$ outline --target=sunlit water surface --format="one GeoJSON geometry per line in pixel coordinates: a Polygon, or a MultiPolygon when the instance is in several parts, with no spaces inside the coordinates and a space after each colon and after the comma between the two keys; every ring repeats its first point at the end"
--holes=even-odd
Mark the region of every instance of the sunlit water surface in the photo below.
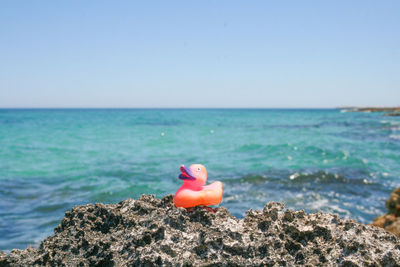
{"type": "Polygon", "coordinates": [[[76,205],[99,202],[115,203],[127,198],[137,198],[142,194],[154,194],[158,197],[174,193],[182,182],[178,179],[180,164],[203,163],[207,168],[210,182],[220,180],[224,185],[224,197],[221,205],[226,206],[234,216],[242,217],[247,209],[260,209],[269,201],[282,201],[288,208],[304,209],[308,212],[322,211],[336,213],[345,218],[352,218],[367,224],[376,216],[385,212],[384,202],[400,180],[400,119],[395,117],[384,117],[377,113],[343,113],[338,110],[153,110],[128,109],[124,110],[0,110],[0,250],[9,250],[37,244],[47,236],[51,235],[66,211],[76,205]]]}

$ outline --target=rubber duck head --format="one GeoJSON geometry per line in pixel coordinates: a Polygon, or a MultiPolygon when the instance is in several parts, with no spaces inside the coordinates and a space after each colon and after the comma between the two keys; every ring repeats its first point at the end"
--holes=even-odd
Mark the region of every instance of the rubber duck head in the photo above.
{"type": "Polygon", "coordinates": [[[199,164],[194,164],[189,167],[187,167],[183,165],[180,166],[181,173],[178,178],[184,181],[184,185],[186,185],[189,187],[200,187],[204,185],[206,183],[207,179],[207,173],[206,169],[203,165],[199,164]]]}

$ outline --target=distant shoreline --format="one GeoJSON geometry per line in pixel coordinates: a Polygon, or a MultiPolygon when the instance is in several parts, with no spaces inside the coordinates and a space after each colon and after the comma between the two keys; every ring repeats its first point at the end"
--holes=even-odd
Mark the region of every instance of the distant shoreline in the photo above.
{"type": "Polygon", "coordinates": [[[293,107],[283,107],[271,108],[257,107],[251,108],[253,107],[120,107],[116,108],[110,107],[0,107],[0,110],[279,110],[339,110],[347,109],[345,110],[359,109],[354,107],[297,107],[299,108],[293,107]]]}
{"type": "Polygon", "coordinates": [[[330,111],[341,110],[337,108],[0,108],[0,112],[3,111],[158,111],[186,111],[184,110],[191,111],[197,111],[195,110],[204,111],[211,111],[215,110],[216,111],[220,110],[225,111],[325,111],[330,111]]]}
{"type": "Polygon", "coordinates": [[[392,112],[399,111],[400,113],[400,107],[340,107],[340,109],[343,109],[351,111],[360,112],[366,111],[375,112],[392,112]]]}
{"type": "Polygon", "coordinates": [[[400,107],[341,107],[343,108],[339,108],[344,112],[363,112],[367,113],[372,112],[383,112],[382,116],[400,116],[400,107]]]}
{"type": "Polygon", "coordinates": [[[400,116],[400,107],[343,107],[321,108],[241,108],[243,107],[235,108],[205,108],[197,107],[193,108],[181,107],[159,107],[153,108],[149,107],[121,108],[106,107],[102,108],[98,107],[87,107],[83,108],[75,107],[65,107],[67,108],[55,107],[42,108],[36,107],[28,107],[24,108],[20,107],[8,108],[0,107],[0,112],[9,111],[30,111],[34,112],[41,111],[153,111],[157,110],[162,111],[183,111],[181,110],[194,111],[198,110],[201,111],[207,110],[211,111],[215,110],[236,111],[302,111],[332,111],[339,110],[342,112],[362,112],[366,113],[375,112],[383,112],[382,116],[400,116]]]}

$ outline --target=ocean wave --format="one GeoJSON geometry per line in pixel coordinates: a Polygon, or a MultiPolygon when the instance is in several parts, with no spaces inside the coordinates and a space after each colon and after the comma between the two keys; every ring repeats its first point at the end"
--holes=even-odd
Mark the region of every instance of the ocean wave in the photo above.
{"type": "Polygon", "coordinates": [[[393,139],[400,140],[400,135],[390,135],[389,138],[393,139]]]}
{"type": "Polygon", "coordinates": [[[266,125],[262,128],[275,128],[292,129],[300,129],[313,128],[317,128],[321,127],[321,124],[315,123],[317,124],[282,124],[270,125],[266,125]]]}
{"type": "Polygon", "coordinates": [[[347,178],[343,175],[337,173],[333,173],[322,171],[318,171],[313,173],[300,172],[296,172],[289,176],[289,180],[295,183],[308,183],[310,182],[326,184],[334,183],[357,184],[369,184],[372,182],[365,178],[347,178]]]}
{"type": "Polygon", "coordinates": [[[292,173],[288,173],[287,171],[278,172],[280,171],[273,171],[267,174],[249,174],[238,177],[226,178],[222,181],[229,184],[244,184],[259,185],[268,183],[281,184],[307,184],[311,183],[318,184],[344,184],[365,185],[369,185],[375,183],[367,178],[372,176],[368,173],[363,171],[345,171],[347,174],[343,174],[321,170],[311,172],[304,172],[300,171],[292,173]]]}
{"type": "Polygon", "coordinates": [[[394,126],[396,127],[391,126],[389,127],[384,127],[385,130],[392,132],[396,132],[400,131],[400,126],[394,126]]]}
{"type": "Polygon", "coordinates": [[[390,131],[395,131],[393,132],[400,131],[400,121],[394,121],[383,120],[379,121],[383,124],[383,129],[390,131]]]}
{"type": "Polygon", "coordinates": [[[386,124],[394,126],[398,126],[400,125],[400,121],[394,121],[383,120],[379,121],[383,124],[386,124]]]}
{"type": "Polygon", "coordinates": [[[257,151],[274,152],[279,151],[290,148],[290,145],[285,143],[285,144],[270,145],[254,144],[246,144],[241,146],[236,149],[236,152],[253,152],[257,151]]]}
{"type": "Polygon", "coordinates": [[[274,179],[270,178],[266,175],[248,175],[241,177],[239,180],[240,183],[247,183],[255,185],[262,184],[268,181],[272,180],[274,179]]]}
{"type": "Polygon", "coordinates": [[[361,169],[344,168],[339,170],[322,170],[306,171],[304,170],[293,172],[286,170],[272,170],[265,174],[250,174],[237,177],[225,178],[221,179],[224,184],[224,205],[236,215],[240,217],[245,210],[249,208],[257,208],[261,209],[266,202],[271,201],[280,201],[285,203],[288,208],[304,209],[308,212],[324,211],[325,212],[335,213],[347,218],[351,217],[365,223],[370,222],[379,210],[380,204],[375,203],[376,195],[382,195],[387,194],[385,187],[377,181],[378,178],[372,176],[368,171],[361,169]],[[370,203],[364,205],[359,203],[370,203]]]}

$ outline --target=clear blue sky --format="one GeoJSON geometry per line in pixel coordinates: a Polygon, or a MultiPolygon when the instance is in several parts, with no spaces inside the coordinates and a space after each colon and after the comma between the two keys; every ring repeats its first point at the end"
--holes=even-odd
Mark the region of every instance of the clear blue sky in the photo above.
{"type": "Polygon", "coordinates": [[[4,1],[0,1],[0,107],[267,107],[331,107],[353,105],[391,106],[400,104],[400,1],[189,1],[4,1]]]}

